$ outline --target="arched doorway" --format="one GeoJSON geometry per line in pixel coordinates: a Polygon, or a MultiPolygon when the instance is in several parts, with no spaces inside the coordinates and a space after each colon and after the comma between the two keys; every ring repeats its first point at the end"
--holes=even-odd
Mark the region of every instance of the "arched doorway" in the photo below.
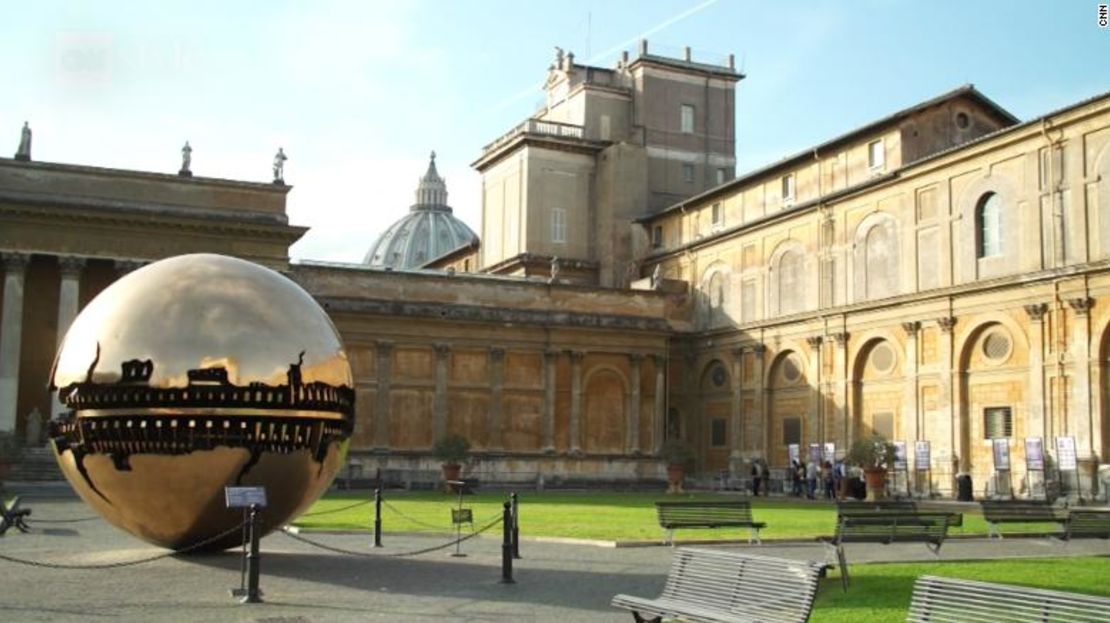
{"type": "Polygon", "coordinates": [[[903,376],[903,363],[895,343],[879,337],[867,343],[858,353],[853,372],[855,396],[854,400],[853,427],[855,439],[866,439],[876,434],[890,441],[907,439],[909,431],[902,417],[902,407],[906,381],[903,376]]]}
{"type": "Polygon", "coordinates": [[[731,394],[730,376],[726,367],[720,360],[713,360],[703,370],[699,386],[701,400],[700,409],[702,424],[700,428],[702,432],[699,444],[700,455],[704,457],[703,468],[711,472],[728,469],[729,465],[731,430],[730,414],[731,394]]]}
{"type": "Polygon", "coordinates": [[[1007,438],[1012,468],[1010,482],[1018,493],[1025,475],[1024,438],[1031,433],[1027,430],[1025,402],[1028,373],[1028,349],[1023,336],[1016,334],[1003,323],[986,321],[969,332],[959,355],[960,393],[960,421],[957,452],[960,470],[970,474],[977,496],[987,492],[995,472],[992,451],[993,439],[1007,438]]]}
{"type": "Polygon", "coordinates": [[[788,446],[793,443],[799,444],[801,456],[805,456],[806,445],[812,440],[807,438],[807,432],[810,428],[807,419],[814,396],[805,374],[806,366],[804,358],[800,353],[788,349],[776,357],[770,369],[769,380],[769,429],[767,454],[770,465],[776,467],[785,467],[789,464],[788,446]]]}

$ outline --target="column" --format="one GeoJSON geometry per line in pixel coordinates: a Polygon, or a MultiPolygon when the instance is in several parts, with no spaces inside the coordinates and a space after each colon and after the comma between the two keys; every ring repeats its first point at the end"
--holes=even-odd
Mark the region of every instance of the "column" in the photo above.
{"type": "Polygon", "coordinates": [[[544,392],[542,432],[543,451],[547,454],[555,454],[555,418],[557,365],[558,351],[549,349],[544,351],[544,392]]]}
{"type": "Polygon", "coordinates": [[[937,459],[949,459],[941,464],[937,475],[946,474],[955,477],[949,472],[953,468],[965,472],[970,466],[970,457],[962,446],[961,419],[957,403],[954,399],[953,338],[952,334],[957,319],[953,317],[940,317],[936,321],[941,332],[938,347],[940,362],[939,370],[940,378],[940,392],[938,410],[944,416],[937,424],[938,432],[937,439],[948,443],[948,453],[934,451],[937,459]],[[958,463],[952,459],[954,453],[958,458],[958,463]]]}
{"type": "Polygon", "coordinates": [[[390,396],[393,342],[386,340],[377,340],[375,346],[377,361],[377,382],[374,418],[374,425],[373,444],[376,452],[388,452],[390,445],[390,396]]]}
{"type": "Polygon", "coordinates": [[[630,403],[627,410],[627,428],[628,438],[626,448],[634,456],[641,455],[640,440],[641,392],[641,370],[643,358],[642,354],[634,353],[629,355],[630,367],[630,403]]]}
{"type": "Polygon", "coordinates": [[[435,355],[433,408],[433,439],[437,441],[444,438],[447,433],[447,387],[448,367],[450,351],[450,345],[446,343],[434,343],[433,347],[435,355]]]}
{"type": "Polygon", "coordinates": [[[569,452],[573,455],[581,454],[581,440],[580,436],[582,401],[582,361],[585,355],[584,351],[570,351],[571,367],[571,408],[569,426],[569,452]]]}
{"type": "Polygon", "coordinates": [[[5,270],[3,307],[0,311],[0,431],[15,431],[17,422],[17,402],[21,348],[23,304],[23,298],[26,270],[30,258],[29,254],[2,252],[0,258],[5,270]]]}
{"type": "Polygon", "coordinates": [[[1090,394],[1090,341],[1089,314],[1094,302],[1093,298],[1084,297],[1068,299],[1068,303],[1075,315],[1069,351],[1072,356],[1074,381],[1069,389],[1067,400],[1068,415],[1067,420],[1068,435],[1074,435],[1079,466],[1080,489],[1082,494],[1089,495],[1091,491],[1091,479],[1097,466],[1093,462],[1096,451],[1093,445],[1093,434],[1090,394]]]}
{"type": "Polygon", "coordinates": [[[733,370],[732,374],[733,386],[730,409],[730,426],[732,433],[730,442],[732,447],[730,455],[730,462],[734,463],[734,471],[740,469],[739,464],[742,460],[743,440],[742,428],[743,424],[742,411],[742,375],[743,349],[734,347],[731,351],[733,358],[733,370]]]}
{"type": "Polygon", "coordinates": [[[117,279],[122,277],[144,266],[146,262],[139,260],[117,259],[114,262],[117,279]]]}
{"type": "Polygon", "coordinates": [[[906,337],[905,351],[904,386],[902,410],[905,415],[903,420],[910,425],[906,436],[908,440],[908,448],[913,449],[913,440],[924,439],[923,433],[924,429],[919,412],[918,365],[919,360],[918,345],[918,333],[920,326],[918,320],[900,323],[906,337]]]}
{"type": "Polygon", "coordinates": [[[766,388],[764,358],[766,348],[762,343],[754,345],[752,349],[755,357],[754,365],[756,377],[756,390],[755,411],[757,419],[756,432],[756,438],[761,440],[760,456],[768,460],[771,453],[769,415],[769,407],[767,397],[770,388],[766,388]]]}
{"type": "Polygon", "coordinates": [[[666,357],[662,354],[652,354],[655,370],[653,435],[653,442],[652,447],[653,453],[657,454],[660,450],[664,441],[666,428],[666,397],[667,392],[665,372],[666,368],[666,357]]]}
{"type": "Polygon", "coordinates": [[[1046,448],[1050,446],[1052,436],[1046,420],[1044,406],[1047,402],[1044,381],[1044,317],[1049,305],[1042,303],[1037,303],[1023,306],[1030,321],[1029,340],[1030,344],[1028,390],[1025,401],[1028,437],[1038,436],[1042,438],[1046,448]]]}
{"type": "MultiPolygon", "coordinates": [[[[60,273],[60,285],[57,324],[56,352],[60,349],[69,328],[77,314],[79,305],[79,290],[81,273],[85,263],[85,258],[63,256],[58,258],[60,273]]],[[[66,408],[57,398],[56,390],[51,396],[50,409],[52,419],[57,419],[66,408]]]]}
{"type": "Polygon", "coordinates": [[[834,433],[828,436],[835,442],[840,452],[846,453],[853,439],[854,431],[848,413],[848,393],[850,386],[847,369],[847,346],[850,335],[846,332],[839,332],[831,334],[835,344],[833,367],[833,423],[834,433]]]}
{"type": "Polygon", "coordinates": [[[490,398],[487,445],[490,450],[501,450],[503,446],[502,397],[504,379],[504,369],[505,349],[500,347],[491,347],[489,351],[490,371],[490,398]]]}
{"type": "MultiPolygon", "coordinates": [[[[823,341],[821,336],[812,336],[806,338],[807,345],[810,347],[812,355],[808,372],[808,377],[815,385],[814,399],[811,403],[806,436],[807,443],[816,443],[824,441],[823,428],[821,421],[823,417],[823,395],[821,391],[822,381],[821,375],[822,369],[822,351],[821,346],[823,341]]],[[[808,452],[807,448],[804,452],[808,452]]]]}

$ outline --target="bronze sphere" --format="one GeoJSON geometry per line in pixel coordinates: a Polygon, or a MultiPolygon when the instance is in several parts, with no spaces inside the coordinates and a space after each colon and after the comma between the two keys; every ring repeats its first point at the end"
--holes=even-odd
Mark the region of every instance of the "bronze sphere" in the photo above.
{"type": "Polygon", "coordinates": [[[260,512],[264,534],[302,512],[324,493],[343,463],[354,421],[352,373],[338,333],[322,308],[301,287],[274,271],[233,257],[199,254],[164,259],[129,274],[106,288],[75,318],[57,354],[51,380],[68,412],[50,427],[53,444],[61,469],[78,494],[109,522],[151,543],[178,550],[227,548],[241,543],[242,510],[225,508],[224,486],[264,486],[269,504],[260,512]]]}

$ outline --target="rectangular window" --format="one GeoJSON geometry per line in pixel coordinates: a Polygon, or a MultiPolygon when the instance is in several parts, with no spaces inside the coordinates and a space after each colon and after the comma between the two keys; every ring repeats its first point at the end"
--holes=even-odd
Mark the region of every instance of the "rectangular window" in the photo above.
{"type": "Polygon", "coordinates": [[[600,139],[605,141],[610,140],[611,134],[611,120],[610,116],[606,114],[602,114],[600,117],[600,139]]]}
{"type": "Polygon", "coordinates": [[[724,226],[724,215],[722,207],[720,203],[714,203],[711,208],[712,220],[712,225],[714,229],[718,229],[724,226]]]}
{"type": "Polygon", "coordinates": [[[1013,431],[1012,412],[1010,407],[988,407],[984,409],[984,439],[1008,438],[1012,436],[1013,431]]]}
{"type": "Polygon", "coordinates": [[[471,260],[468,259],[464,260],[464,269],[463,267],[464,272],[469,272],[470,270],[470,261],[471,260]]]}
{"type": "Polygon", "coordinates": [[[681,107],[681,132],[685,134],[692,134],[694,131],[694,116],[695,108],[691,105],[683,104],[681,107]]]}
{"type": "Polygon", "coordinates": [[[790,444],[801,444],[801,419],[797,417],[788,417],[783,419],[783,445],[787,446],[790,444]]]}
{"type": "Polygon", "coordinates": [[[551,216],[551,241],[554,243],[566,243],[566,213],[564,208],[553,208],[551,216]]]}
{"type": "Polygon", "coordinates": [[[727,173],[726,169],[722,168],[718,168],[716,171],[716,184],[719,185],[724,184],[727,178],[727,173]]]}
{"type": "Polygon", "coordinates": [[[868,156],[869,168],[873,170],[878,170],[883,168],[885,164],[885,153],[882,139],[869,143],[868,148],[868,156]]]}
{"type": "Polygon", "coordinates": [[[794,174],[789,174],[782,177],[781,183],[782,187],[782,199],[784,204],[788,204],[793,203],[795,196],[795,178],[794,174]]]}
{"type": "Polygon", "coordinates": [[[694,183],[694,164],[682,164],[683,176],[684,182],[689,183],[694,183]]]}
{"type": "Polygon", "coordinates": [[[716,418],[712,420],[711,429],[711,446],[719,448],[727,445],[726,430],[726,420],[723,418],[716,418]]]}
{"type": "Polygon", "coordinates": [[[659,248],[663,246],[663,230],[661,225],[655,225],[652,230],[652,246],[655,248],[659,248]]]}
{"type": "Polygon", "coordinates": [[[882,412],[878,413],[874,413],[872,417],[872,425],[873,433],[882,437],[885,439],[890,440],[894,438],[894,418],[893,413],[887,412],[882,412]]]}

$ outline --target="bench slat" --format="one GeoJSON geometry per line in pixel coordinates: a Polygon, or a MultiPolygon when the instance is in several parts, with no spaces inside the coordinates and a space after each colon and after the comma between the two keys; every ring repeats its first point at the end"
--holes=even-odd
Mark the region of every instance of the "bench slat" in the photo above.
{"type": "Polygon", "coordinates": [[[1100,623],[1110,620],[1110,598],[1066,592],[922,575],[915,584],[907,623],[1041,623],[1047,621],[1055,623],[1100,623]]]}

